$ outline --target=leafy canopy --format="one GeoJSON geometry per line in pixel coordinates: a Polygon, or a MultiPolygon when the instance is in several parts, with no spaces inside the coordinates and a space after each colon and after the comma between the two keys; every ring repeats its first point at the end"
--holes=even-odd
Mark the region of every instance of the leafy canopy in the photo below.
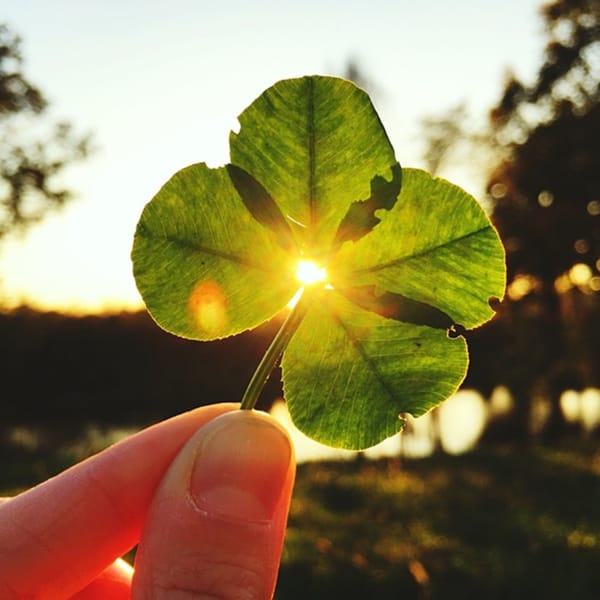
{"type": "Polygon", "coordinates": [[[63,122],[52,125],[44,118],[47,105],[46,99],[40,90],[29,82],[24,74],[20,39],[5,25],[0,22],[0,243],[14,232],[23,231],[41,220],[54,209],[59,208],[73,198],[72,192],[61,185],[60,175],[69,164],[87,157],[92,149],[89,136],[78,137],[69,123],[63,122]],[[44,133],[39,140],[39,130],[44,133]]]}
{"type": "Polygon", "coordinates": [[[294,423],[308,435],[329,445],[363,450],[400,430],[402,412],[420,416],[453,393],[464,378],[468,362],[466,341],[456,332],[481,325],[493,316],[489,298],[503,298],[505,281],[504,252],[496,232],[475,200],[456,186],[416,169],[401,169],[385,131],[367,94],[345,79],[311,76],[279,82],[267,90],[240,115],[240,131],[230,135],[231,163],[217,170],[198,163],[177,172],[145,207],[135,235],[132,257],[137,285],[153,318],[166,330],[183,337],[205,341],[230,336],[256,326],[284,310],[301,285],[296,277],[299,261],[311,261],[327,273],[326,279],[307,284],[281,343],[284,391],[294,423]]]}

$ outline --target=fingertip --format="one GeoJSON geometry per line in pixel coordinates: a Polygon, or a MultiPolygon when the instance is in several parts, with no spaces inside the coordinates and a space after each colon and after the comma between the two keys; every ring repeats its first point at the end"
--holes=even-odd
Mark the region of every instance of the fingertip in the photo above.
{"type": "Polygon", "coordinates": [[[250,521],[271,521],[279,506],[282,494],[286,493],[286,481],[292,460],[293,450],[288,434],[280,425],[266,414],[243,410],[216,418],[205,431],[197,446],[190,481],[190,492],[196,506],[208,514],[218,517],[250,521]]]}
{"type": "Polygon", "coordinates": [[[189,441],[172,464],[154,499],[138,551],[133,587],[133,598],[152,596],[157,588],[210,594],[224,598],[268,598],[273,593],[278,569],[295,473],[295,464],[292,446],[286,431],[270,416],[253,411],[235,411],[220,416],[201,428],[189,441]]]}

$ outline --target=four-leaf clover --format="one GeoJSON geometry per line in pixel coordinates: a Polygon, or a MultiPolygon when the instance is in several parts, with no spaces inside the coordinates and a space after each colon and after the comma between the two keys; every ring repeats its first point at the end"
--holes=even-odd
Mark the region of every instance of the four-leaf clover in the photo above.
{"type": "Polygon", "coordinates": [[[460,188],[417,169],[401,169],[381,122],[367,94],[345,79],[314,76],[282,81],[269,88],[240,115],[240,131],[230,135],[231,164],[215,170],[198,163],[177,172],[145,207],[136,231],[132,255],[136,282],[150,313],[161,327],[180,336],[201,340],[219,339],[252,328],[285,310],[292,310],[245,393],[244,407],[252,406],[273,365],[282,353],[284,393],[294,423],[310,437],[333,446],[357,449],[369,447],[400,430],[403,412],[419,416],[453,394],[464,378],[468,363],[466,341],[457,333],[483,324],[493,316],[490,298],[503,298],[505,283],[504,251],[496,232],[478,203],[460,188]],[[297,278],[307,267],[314,277],[309,284],[297,278]],[[295,308],[286,308],[295,297],[295,308]]]}

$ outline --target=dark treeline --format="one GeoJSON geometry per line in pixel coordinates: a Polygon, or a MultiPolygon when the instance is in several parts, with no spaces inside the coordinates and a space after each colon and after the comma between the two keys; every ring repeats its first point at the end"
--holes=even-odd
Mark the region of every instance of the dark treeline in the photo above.
{"type": "MultiPolygon", "coordinates": [[[[222,401],[238,401],[254,369],[279,323],[272,321],[252,332],[217,342],[201,343],[175,337],[159,329],[145,312],[100,316],[75,317],[56,313],[44,313],[23,308],[0,315],[0,372],[2,380],[0,423],[4,427],[16,424],[63,426],[84,422],[145,424],[201,405],[222,401]]],[[[268,403],[281,394],[280,373],[274,372],[263,396],[268,403]]]]}
{"type": "MultiPolygon", "coordinates": [[[[20,424],[67,428],[86,421],[104,424],[146,424],[204,404],[223,401],[239,401],[252,373],[280,323],[277,318],[254,331],[220,341],[205,343],[181,339],[162,331],[145,312],[80,317],[21,308],[0,316],[0,372],[2,379],[2,399],[0,403],[0,426],[8,427],[20,424]]],[[[563,295],[564,312],[581,323],[570,330],[581,335],[564,348],[564,342],[546,321],[546,313],[537,310],[532,298],[530,312],[524,317],[522,310],[512,312],[510,303],[502,306],[498,316],[488,325],[467,334],[471,352],[471,363],[464,387],[477,390],[488,398],[496,385],[506,385],[517,398],[521,386],[547,396],[556,395],[553,405],[558,407],[558,398],[564,389],[579,389],[592,384],[598,385],[595,357],[600,356],[598,311],[585,310],[585,304],[594,298],[574,290],[563,295]]],[[[280,373],[275,371],[265,389],[259,407],[266,410],[281,393],[280,373]]],[[[505,433],[514,439],[527,433],[526,415],[517,408],[505,433]]],[[[553,415],[552,425],[560,434],[561,415],[553,415]]]]}
{"type": "Polygon", "coordinates": [[[586,292],[574,287],[556,297],[557,307],[556,312],[548,311],[544,304],[544,299],[535,294],[530,294],[516,302],[509,299],[500,305],[496,317],[488,324],[467,334],[471,363],[463,387],[477,390],[488,399],[496,386],[505,386],[512,396],[514,409],[509,419],[504,420],[501,431],[488,432],[491,438],[500,434],[504,439],[526,441],[530,439],[532,430],[532,403],[535,397],[548,403],[549,415],[541,433],[547,441],[555,441],[570,430],[560,407],[560,398],[566,390],[581,391],[589,387],[600,387],[600,316],[599,295],[586,292]]]}
{"type": "Polygon", "coordinates": [[[562,427],[558,400],[565,389],[599,385],[600,275],[600,72],[597,68],[597,53],[600,41],[600,0],[555,0],[539,8],[547,38],[540,67],[533,81],[524,82],[514,76],[508,77],[499,101],[490,112],[490,125],[500,150],[499,159],[488,180],[493,218],[507,250],[508,293],[497,323],[480,336],[494,338],[495,332],[505,330],[487,357],[487,370],[496,372],[495,383],[508,382],[520,419],[520,429],[526,435],[532,399],[540,396],[550,401],[553,411],[548,431],[558,433],[562,427]]]}

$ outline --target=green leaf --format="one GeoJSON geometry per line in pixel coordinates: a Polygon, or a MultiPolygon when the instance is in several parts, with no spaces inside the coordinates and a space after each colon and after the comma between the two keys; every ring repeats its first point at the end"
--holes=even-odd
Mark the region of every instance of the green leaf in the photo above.
{"type": "Polygon", "coordinates": [[[329,77],[311,76],[298,79],[281,81],[270,88],[239,116],[241,128],[238,134],[232,133],[230,138],[231,162],[253,175],[266,189],[295,227],[295,234],[302,250],[316,257],[324,254],[331,246],[340,223],[354,202],[370,197],[372,180],[378,176],[392,180],[392,168],[397,162],[387,135],[367,94],[348,81],[329,77]]]}
{"type": "Polygon", "coordinates": [[[357,450],[367,448],[398,432],[403,425],[402,412],[420,416],[454,393],[465,375],[468,361],[464,338],[450,339],[444,330],[395,321],[361,309],[333,291],[325,290],[311,307],[284,354],[282,364],[285,395],[293,421],[305,433],[316,440],[332,446],[357,450]]]}
{"type": "Polygon", "coordinates": [[[149,311],[161,327],[180,336],[200,340],[207,340],[229,336],[257,326],[281,310],[299,287],[294,277],[295,264],[279,244],[276,236],[252,217],[237,192],[225,168],[211,169],[204,164],[196,164],[181,170],[172,177],[144,209],[135,234],[132,256],[137,285],[149,311]]]}
{"type": "Polygon", "coordinates": [[[354,244],[346,244],[337,255],[332,269],[345,285],[372,285],[383,292],[392,292],[435,307],[451,317],[456,323],[468,328],[477,327],[491,318],[494,313],[490,305],[490,298],[503,299],[506,278],[503,248],[496,231],[475,199],[457,186],[417,169],[404,169],[401,193],[395,205],[381,217],[382,221],[371,233],[354,244]]]}

